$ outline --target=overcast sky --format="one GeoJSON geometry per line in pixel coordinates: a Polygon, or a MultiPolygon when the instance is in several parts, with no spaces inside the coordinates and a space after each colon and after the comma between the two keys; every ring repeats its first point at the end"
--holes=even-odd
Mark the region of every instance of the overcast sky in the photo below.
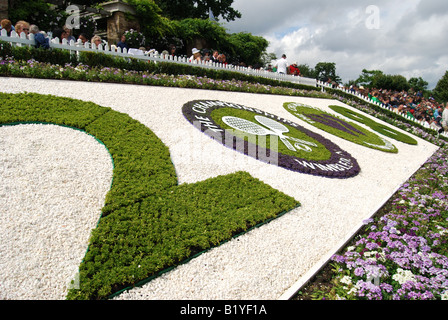
{"type": "Polygon", "coordinates": [[[412,77],[421,77],[429,83],[428,89],[433,89],[448,68],[448,0],[360,0],[356,1],[340,0],[336,1],[324,0],[234,0],[232,7],[242,13],[242,18],[223,25],[231,32],[248,32],[266,38],[270,43],[267,51],[275,53],[279,58],[285,52],[290,63],[307,64],[313,69],[318,62],[336,62],[336,72],[344,82],[357,79],[363,69],[372,70],[380,70],[387,74],[400,74],[408,79],[412,77]]]}

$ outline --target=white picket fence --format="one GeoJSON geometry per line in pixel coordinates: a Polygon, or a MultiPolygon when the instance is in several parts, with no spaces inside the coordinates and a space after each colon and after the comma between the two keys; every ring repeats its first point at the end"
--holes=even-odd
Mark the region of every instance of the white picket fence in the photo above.
{"type": "MultiPolygon", "coordinates": [[[[72,41],[68,42],[64,38],[61,43],[57,37],[50,40],[50,47],[55,48],[69,50],[73,52],[87,51],[100,52],[116,56],[128,58],[133,58],[156,62],[169,62],[181,64],[186,64],[194,66],[219,70],[224,70],[237,72],[249,75],[302,84],[313,86],[317,85],[316,79],[313,79],[304,77],[281,74],[264,70],[255,69],[227,64],[216,63],[209,61],[196,61],[190,62],[189,58],[159,54],[156,50],[144,51],[133,48],[129,50],[118,48],[114,45],[110,46],[107,44],[97,46],[88,42],[84,44],[79,40],[76,42],[72,41]]],[[[0,40],[9,42],[15,45],[22,46],[24,45],[31,46],[35,45],[34,35],[30,33],[28,37],[22,32],[20,36],[14,31],[11,32],[11,36],[7,36],[6,30],[1,30],[0,40]]]]}
{"type": "MultiPolygon", "coordinates": [[[[363,95],[358,92],[353,92],[345,88],[338,87],[334,88],[331,84],[317,80],[317,86],[320,87],[324,90],[326,88],[331,88],[336,89],[357,97],[367,102],[378,106],[384,109],[395,113],[401,116],[407,120],[412,121],[428,129],[432,130],[437,133],[437,130],[429,125],[426,121],[421,121],[409,116],[406,113],[400,112],[395,108],[392,108],[382,103],[373,100],[363,95]]],[[[440,134],[448,138],[448,134],[444,132],[440,134]]]]}

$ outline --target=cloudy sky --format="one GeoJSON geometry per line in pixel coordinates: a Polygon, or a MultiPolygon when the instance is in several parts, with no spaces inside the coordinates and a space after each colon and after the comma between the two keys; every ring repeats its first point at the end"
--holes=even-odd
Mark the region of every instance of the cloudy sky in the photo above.
{"type": "Polygon", "coordinates": [[[340,0],[336,1],[324,0],[234,0],[233,7],[242,13],[242,18],[223,25],[231,32],[248,32],[265,38],[271,43],[267,51],[275,53],[279,57],[285,52],[290,63],[306,64],[314,68],[317,62],[336,62],[336,72],[344,82],[357,79],[363,69],[372,70],[380,70],[387,74],[400,74],[408,79],[412,77],[421,77],[429,83],[428,89],[433,89],[448,68],[448,0],[407,0],[403,1],[393,0],[340,0]]]}

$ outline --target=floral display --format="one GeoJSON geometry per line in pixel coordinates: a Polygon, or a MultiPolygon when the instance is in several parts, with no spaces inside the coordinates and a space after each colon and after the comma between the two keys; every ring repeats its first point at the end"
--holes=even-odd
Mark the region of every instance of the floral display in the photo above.
{"type": "Polygon", "coordinates": [[[144,34],[136,30],[131,29],[127,31],[126,30],[124,34],[126,38],[126,43],[128,44],[129,48],[136,48],[145,47],[146,45],[146,40],[144,34]]]}
{"type": "MultiPolygon", "coordinates": [[[[399,300],[448,300],[448,262],[447,257],[448,223],[448,170],[446,162],[448,151],[444,137],[437,137],[420,127],[398,118],[393,118],[366,103],[353,100],[341,95],[271,86],[234,80],[227,81],[189,75],[172,75],[141,72],[112,68],[94,68],[84,65],[59,65],[42,63],[32,60],[19,62],[12,59],[0,60],[0,75],[5,76],[108,82],[260,93],[279,94],[290,96],[333,98],[406,131],[409,135],[398,135],[389,127],[381,133],[398,141],[412,145],[417,143],[410,135],[415,135],[441,147],[410,180],[406,182],[374,218],[366,221],[365,230],[354,238],[351,244],[332,258],[332,275],[331,286],[313,293],[314,299],[399,300]]],[[[255,109],[250,110],[241,105],[210,107],[203,113],[193,113],[192,108],[196,102],[210,103],[214,101],[193,101],[183,107],[184,116],[193,124],[210,137],[222,139],[221,129],[233,132],[232,148],[239,147],[238,141],[245,140],[244,149],[237,149],[251,156],[250,137],[237,131],[224,116],[239,118],[267,128],[260,116],[273,120],[289,129],[283,135],[307,141],[299,145],[316,149],[314,154],[302,152],[301,163],[316,163],[315,168],[322,169],[319,165],[331,160],[334,154],[341,158],[340,150],[330,141],[275,116],[262,113],[255,109]],[[229,109],[233,109],[230,114],[224,115],[229,109]]],[[[108,205],[103,214],[111,217],[110,230],[116,228],[120,233],[120,223],[112,224],[122,219],[127,223],[131,214],[138,211],[137,205],[143,198],[146,205],[151,200],[161,207],[167,205],[166,198],[177,209],[176,195],[188,200],[195,188],[201,189],[202,184],[187,187],[172,195],[164,193],[162,198],[150,198],[138,185],[122,183],[122,194],[117,193],[108,198],[108,205]],[[127,201],[126,192],[135,197],[130,205],[127,201]],[[114,211],[119,211],[122,216],[112,221],[114,211]]],[[[97,233],[98,245],[90,254],[86,273],[101,267],[101,262],[95,261],[95,257],[112,261],[116,258],[109,254],[105,244],[100,243],[97,233]]],[[[285,157],[279,157],[283,163],[297,162],[292,155],[296,152],[288,148],[287,143],[279,139],[278,148],[285,157]]],[[[102,283],[99,279],[93,286],[102,287],[93,289],[90,297],[103,298],[110,294],[111,285],[102,283]]],[[[242,174],[235,177],[253,185],[254,189],[262,190],[271,197],[272,190],[242,174]]],[[[327,125],[327,131],[331,127],[339,127],[343,133],[346,124],[323,117],[320,122],[334,125],[327,125]]],[[[92,111],[80,109],[78,117],[90,126],[92,111]]],[[[73,127],[82,127],[77,119],[65,119],[58,116],[58,121],[73,127]]],[[[118,128],[122,139],[126,140],[127,126],[137,125],[126,121],[126,126],[118,128]]],[[[256,156],[264,153],[267,157],[271,156],[269,148],[262,150],[257,142],[256,156]]],[[[171,164],[164,147],[159,145],[167,164],[166,170],[171,164]]],[[[175,175],[169,174],[160,181],[168,181],[174,186],[175,175]]],[[[125,152],[143,152],[137,143],[125,152]]],[[[356,121],[365,120],[363,115],[350,111],[356,121]]],[[[360,169],[356,166],[346,170],[354,177],[360,169]]],[[[125,277],[141,271],[140,265],[136,265],[125,277]]],[[[232,180],[225,177],[218,182],[232,186],[232,180]]],[[[137,227],[133,235],[132,242],[142,235],[137,227]]],[[[329,170],[326,176],[339,178],[344,176],[333,176],[339,172],[329,170]]],[[[125,174],[128,169],[118,166],[116,173],[125,174]]],[[[133,158],[126,154],[120,154],[118,160],[133,158]]],[[[356,165],[356,160],[344,153],[344,157],[356,165]]],[[[100,126],[94,129],[101,133],[107,125],[104,121],[104,127],[100,126]]],[[[110,274],[105,272],[100,275],[107,282],[110,274]]],[[[16,104],[12,104],[10,110],[12,114],[17,111],[16,104]]],[[[122,116],[115,115],[114,123],[119,123],[122,116]]],[[[129,259],[127,251],[119,259],[129,259]]],[[[0,120],[5,121],[6,113],[1,113],[0,120]]],[[[354,124],[349,132],[358,132],[354,124]]],[[[212,245],[219,241],[210,237],[212,245]]],[[[269,147],[271,140],[267,139],[264,143],[269,147]]],[[[222,207],[228,205],[225,200],[221,202],[222,207]]],[[[204,239],[200,238],[197,243],[204,244],[204,239]]],[[[201,212],[214,209],[201,208],[201,212]]],[[[117,132],[118,126],[109,132],[117,132]]],[[[349,118],[348,113],[339,112],[349,118]]],[[[253,208],[260,207],[254,202],[253,208]]],[[[214,184],[207,181],[204,185],[214,184]]]]}
{"type": "Polygon", "coordinates": [[[352,142],[371,148],[393,153],[397,153],[398,149],[388,141],[367,130],[356,124],[347,122],[343,119],[335,116],[317,108],[299,103],[286,103],[284,106],[289,112],[308,123],[316,127],[352,142]]]}
{"type": "Polygon", "coordinates": [[[218,101],[211,101],[199,100],[186,103],[183,107],[183,112],[188,121],[197,126],[200,130],[226,146],[262,161],[280,166],[289,170],[315,175],[336,178],[347,178],[355,176],[359,173],[360,169],[356,159],[329,140],[290,121],[257,109],[237,104],[218,101]],[[240,112],[235,115],[234,110],[242,110],[249,111],[244,114],[240,112]],[[216,110],[227,109],[217,117],[216,110]],[[266,143],[265,136],[270,136],[270,144],[266,143]],[[271,137],[275,137],[275,148],[271,137]]]}
{"type": "Polygon", "coordinates": [[[381,134],[394,139],[401,142],[414,145],[417,145],[417,141],[413,138],[390,127],[379,123],[359,113],[344,107],[338,106],[332,105],[334,106],[330,106],[331,109],[351,119],[355,120],[368,126],[373,130],[381,134]]]}
{"type": "Polygon", "coordinates": [[[448,166],[446,162],[447,148],[442,148],[431,157],[417,174],[400,188],[395,196],[389,201],[389,205],[385,214],[365,221],[366,229],[343,253],[332,256],[334,275],[331,288],[327,291],[315,293],[316,298],[337,299],[398,300],[421,300],[448,299],[448,252],[447,248],[448,234],[448,166]]]}

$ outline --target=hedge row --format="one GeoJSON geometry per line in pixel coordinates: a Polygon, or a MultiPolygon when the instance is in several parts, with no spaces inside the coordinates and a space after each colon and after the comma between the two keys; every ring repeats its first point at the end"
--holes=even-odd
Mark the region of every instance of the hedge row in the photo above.
{"type": "Polygon", "coordinates": [[[50,123],[76,128],[94,136],[105,145],[111,154],[114,163],[113,182],[109,192],[97,228],[92,231],[89,248],[79,269],[80,279],[80,289],[70,289],[66,299],[107,299],[123,290],[138,285],[210,248],[299,206],[299,202],[243,172],[222,176],[191,184],[178,185],[174,167],[171,161],[169,151],[159,138],[145,126],[126,115],[92,103],[66,98],[36,94],[10,94],[0,93],[0,125],[10,125],[26,122],[50,123]]]}

